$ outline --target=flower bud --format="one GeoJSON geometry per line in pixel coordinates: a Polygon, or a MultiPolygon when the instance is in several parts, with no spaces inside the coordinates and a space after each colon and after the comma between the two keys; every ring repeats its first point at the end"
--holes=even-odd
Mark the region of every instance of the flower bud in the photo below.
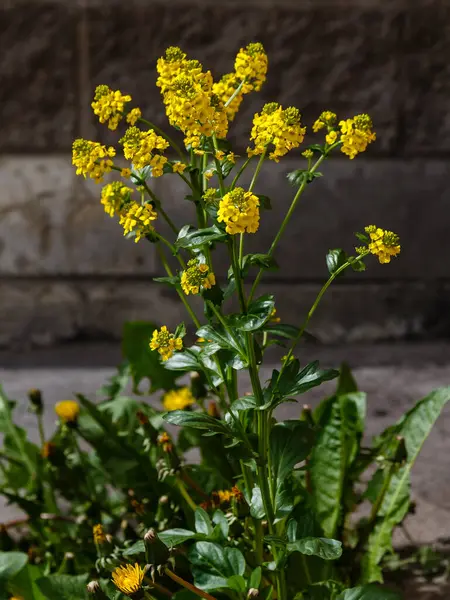
{"type": "Polygon", "coordinates": [[[42,396],[41,391],[38,389],[30,389],[28,392],[28,397],[34,411],[38,414],[42,414],[43,409],[42,396]]]}
{"type": "Polygon", "coordinates": [[[147,563],[154,565],[158,565],[166,563],[169,556],[169,552],[167,547],[160,539],[157,532],[154,528],[150,528],[145,534],[144,539],[146,558],[147,563]]]}
{"type": "Polygon", "coordinates": [[[216,402],[212,401],[211,401],[208,406],[208,415],[218,419],[220,419],[220,415],[216,402]]]}
{"type": "Polygon", "coordinates": [[[107,600],[107,596],[106,595],[101,588],[99,582],[95,580],[93,580],[87,584],[87,590],[88,594],[92,596],[94,599],[99,600],[107,600]]]}
{"type": "Polygon", "coordinates": [[[316,426],[315,425],[311,408],[311,406],[307,404],[304,404],[300,418],[301,421],[305,421],[306,422],[312,427],[316,426]]]}
{"type": "Polygon", "coordinates": [[[249,599],[257,598],[259,595],[259,590],[255,588],[250,588],[248,592],[247,597],[249,599]]]}

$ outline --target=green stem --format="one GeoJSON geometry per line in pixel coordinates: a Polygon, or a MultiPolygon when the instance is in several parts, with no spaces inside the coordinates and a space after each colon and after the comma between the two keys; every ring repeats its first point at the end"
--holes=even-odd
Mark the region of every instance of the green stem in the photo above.
{"type": "Polygon", "coordinates": [[[38,429],[40,438],[41,448],[44,446],[46,440],[45,439],[45,433],[44,429],[43,420],[41,412],[37,412],[36,416],[37,416],[38,429]]]}
{"type": "Polygon", "coordinates": [[[149,121],[141,117],[139,121],[147,125],[156,132],[168,142],[182,159],[184,159],[184,155],[179,146],[173,139],[160,128],[149,121]]]}
{"type": "MultiPolygon", "coordinates": [[[[225,189],[224,185],[222,172],[220,164],[220,162],[214,155],[214,160],[215,162],[220,191],[222,198],[225,194],[225,189]]],[[[216,152],[218,151],[218,146],[217,139],[215,134],[212,135],[213,145],[216,152]]]]}
{"type": "Polygon", "coordinates": [[[230,97],[226,102],[224,106],[224,108],[227,108],[231,103],[234,99],[240,92],[241,91],[245,81],[245,79],[243,79],[230,97]]]}
{"type": "Polygon", "coordinates": [[[239,246],[238,265],[240,270],[242,271],[243,267],[243,263],[244,245],[244,233],[241,233],[239,239],[239,246]]]}
{"type": "Polygon", "coordinates": [[[194,512],[197,508],[197,506],[188,492],[182,480],[181,479],[177,479],[177,484],[181,494],[184,499],[189,506],[194,512]]]}
{"type": "Polygon", "coordinates": [[[239,300],[241,310],[245,314],[247,311],[247,307],[244,293],[242,280],[241,275],[241,270],[239,266],[238,259],[236,255],[236,250],[233,236],[231,236],[228,241],[228,245],[232,268],[239,300]]]}
{"type": "Polygon", "coordinates": [[[166,566],[165,570],[165,574],[175,582],[194,593],[196,595],[207,600],[215,600],[217,599],[206,592],[198,588],[194,585],[186,581],[177,575],[168,568],[166,566]]]}
{"type": "Polygon", "coordinates": [[[9,434],[11,438],[18,450],[31,478],[33,478],[35,474],[35,470],[33,465],[31,461],[26,452],[23,440],[19,434],[15,426],[12,422],[10,413],[9,408],[9,401],[4,394],[2,389],[0,387],[0,397],[4,406],[8,407],[6,413],[7,413],[4,417],[4,425],[7,431],[5,433],[9,434]]]}
{"type": "MultiPolygon", "coordinates": [[[[294,197],[289,209],[285,216],[278,232],[273,241],[268,253],[271,258],[288,224],[301,196],[306,188],[307,182],[305,178],[294,197]]],[[[263,274],[264,270],[260,269],[256,277],[251,290],[249,301],[251,301],[263,274]]],[[[315,172],[326,156],[322,155],[310,170],[310,173],[315,172]]]]}
{"type": "Polygon", "coordinates": [[[251,160],[251,157],[248,157],[240,168],[233,180],[230,188],[232,191],[235,187],[240,177],[244,171],[247,167],[251,160]]]}
{"type": "Polygon", "coordinates": [[[251,181],[248,191],[252,191],[256,182],[258,176],[262,167],[266,154],[267,150],[267,146],[261,155],[251,181]]]}

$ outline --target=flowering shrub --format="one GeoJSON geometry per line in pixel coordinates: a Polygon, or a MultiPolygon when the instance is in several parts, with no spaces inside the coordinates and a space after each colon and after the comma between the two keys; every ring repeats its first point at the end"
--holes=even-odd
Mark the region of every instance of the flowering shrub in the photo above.
{"type": "Polygon", "coordinates": [[[96,90],[92,107],[99,120],[111,129],[126,128],[119,140],[129,167],[119,163],[117,149],[80,138],[73,143],[73,162],[79,174],[99,182],[114,173],[117,179],[104,185],[100,195],[105,212],[122,226],[125,237],[154,246],[168,275],[155,280],[172,288],[181,300],[191,323],[172,329],[147,323],[126,324],[123,345],[126,362],[102,391],[103,399],[97,404],[82,396],[56,404],[59,422],[56,432],[48,441],[42,426],[42,398],[36,390],[29,395],[39,422],[41,449],[27,440],[24,432],[13,424],[11,403],[1,394],[1,430],[5,434],[2,493],[29,515],[2,528],[2,554],[0,558],[0,588],[25,599],[120,598],[229,599],[259,598],[267,600],[394,600],[398,595],[381,586],[386,556],[392,557],[391,534],[410,511],[410,470],[424,441],[450,394],[449,388],[434,391],[366,447],[363,439],[366,401],[347,368],[323,370],[316,361],[301,366],[294,352],[330,284],[347,270],[363,271],[372,254],[384,265],[401,253],[397,234],[374,225],[363,227],[353,253],[333,248],[326,257],[329,276],[300,326],[283,323],[271,294],[258,295],[258,286],[266,270],[276,269],[275,251],[304,191],[320,175],[318,168],[336,151],[353,159],[376,139],[371,120],[366,114],[340,120],[333,112],[323,111],[311,128],[317,140],[302,148],[307,130],[298,108],[269,103],[254,117],[246,160],[237,158],[225,136],[247,94],[259,91],[265,80],[268,61],[262,45],[256,42],[238,51],[234,71],[214,82],[211,73],[174,46],[157,62],[159,86],[169,123],[183,135],[185,150],[142,115],[130,96],[101,84],[96,90]],[[277,161],[290,152],[300,166],[287,176],[294,189],[293,199],[269,249],[257,254],[245,254],[246,235],[256,234],[272,203],[256,189],[265,160],[277,161]],[[163,175],[182,178],[196,224],[177,227],[154,190],[152,180],[163,175]],[[336,390],[313,411],[305,404],[300,418],[276,422],[276,408],[324,382],[337,379],[336,390]],[[124,393],[131,376],[135,392],[144,378],[150,379],[150,392],[161,392],[161,410],[124,393]],[[280,365],[265,382],[260,379],[266,350],[274,344],[287,348],[280,365]],[[218,245],[228,250],[230,269],[217,273],[213,252],[218,245]],[[241,397],[238,392],[238,372],[248,372],[252,390],[241,397]],[[193,295],[202,297],[204,309],[201,319],[190,303],[193,295]],[[253,174],[249,187],[240,186],[241,174],[251,168],[253,174]],[[184,454],[196,447],[200,461],[189,465],[184,454]],[[26,525],[28,533],[15,540],[9,531],[26,525]],[[170,238],[161,234],[160,219],[169,224],[170,238]],[[174,272],[167,257],[168,251],[180,266],[174,272]],[[175,437],[165,423],[182,428],[175,437]],[[366,504],[366,516],[356,510],[366,504]]]}

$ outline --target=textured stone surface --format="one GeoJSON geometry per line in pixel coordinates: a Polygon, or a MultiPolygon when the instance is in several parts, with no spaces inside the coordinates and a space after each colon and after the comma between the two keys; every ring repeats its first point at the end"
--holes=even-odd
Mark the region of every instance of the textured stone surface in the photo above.
{"type": "Polygon", "coordinates": [[[76,7],[68,4],[60,5],[48,1],[36,3],[2,2],[0,8],[0,131],[0,152],[54,151],[69,148],[75,133],[77,93],[76,54],[76,7]]]}
{"type": "MultiPolygon", "coordinates": [[[[261,93],[248,96],[245,100],[240,114],[230,132],[230,139],[237,142],[242,149],[246,147],[253,114],[266,102],[278,101],[286,105],[296,105],[303,111],[306,123],[310,124],[325,107],[334,110],[344,117],[360,112],[370,112],[376,124],[379,140],[372,152],[386,152],[392,149],[397,136],[395,115],[398,101],[398,59],[399,23],[396,11],[365,5],[349,10],[347,6],[324,7],[307,5],[303,11],[282,6],[230,5],[223,3],[179,6],[175,3],[111,3],[107,6],[87,10],[90,29],[92,89],[99,83],[106,83],[131,93],[149,120],[165,124],[158,90],[155,86],[155,62],[168,45],[179,45],[192,57],[200,60],[216,77],[233,69],[234,56],[241,46],[258,39],[264,43],[270,62],[268,79],[261,93]]],[[[102,139],[112,138],[104,131],[102,139]]]]}

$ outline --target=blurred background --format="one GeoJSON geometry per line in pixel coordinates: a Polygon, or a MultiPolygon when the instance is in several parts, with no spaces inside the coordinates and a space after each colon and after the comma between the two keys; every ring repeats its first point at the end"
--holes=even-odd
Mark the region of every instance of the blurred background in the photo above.
{"type": "MultiPolygon", "coordinates": [[[[325,253],[336,246],[352,251],[355,232],[372,223],[400,233],[403,253],[392,264],[381,266],[371,259],[367,272],[348,275],[334,286],[315,317],[310,330],[324,343],[362,342],[445,338],[450,334],[449,237],[450,66],[450,5],[442,0],[392,0],[388,3],[368,0],[246,0],[242,2],[203,0],[107,0],[1,0],[0,17],[0,347],[19,351],[77,341],[119,340],[124,320],[149,319],[175,324],[183,317],[175,296],[150,279],[160,271],[150,244],[125,241],[120,227],[101,210],[99,187],[76,176],[71,163],[71,143],[76,136],[111,143],[121,136],[98,124],[90,108],[94,87],[102,82],[131,95],[146,117],[167,128],[156,82],[155,61],[169,44],[180,45],[190,57],[199,59],[217,77],[233,69],[234,56],[240,47],[252,41],[263,41],[269,57],[268,79],[261,93],[246,96],[241,111],[231,128],[230,137],[242,155],[247,147],[252,115],[268,100],[299,107],[309,128],[323,109],[334,110],[342,119],[364,111],[372,116],[378,138],[366,153],[351,161],[339,153],[322,166],[324,177],[310,185],[277,253],[280,270],[265,276],[263,289],[278,294],[278,312],[284,321],[297,323],[327,275],[325,253]]],[[[261,231],[251,241],[251,248],[266,251],[293,195],[285,174],[301,165],[300,151],[291,152],[279,165],[267,164],[256,190],[272,197],[273,211],[263,215],[261,231]]],[[[176,177],[164,177],[155,186],[177,224],[194,219],[176,177]]]]}

